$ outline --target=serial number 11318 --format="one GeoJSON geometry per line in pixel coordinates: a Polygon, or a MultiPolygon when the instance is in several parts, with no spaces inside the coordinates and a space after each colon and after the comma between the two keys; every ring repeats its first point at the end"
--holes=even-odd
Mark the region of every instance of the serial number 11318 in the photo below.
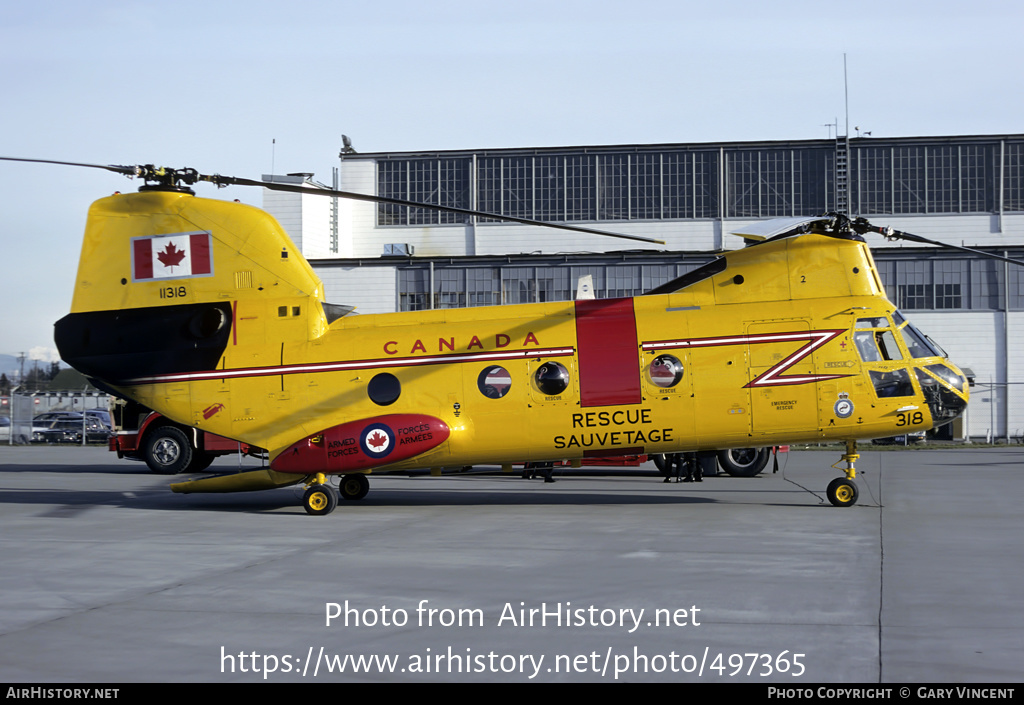
{"type": "Polygon", "coordinates": [[[179,286],[177,287],[164,287],[159,290],[161,299],[168,299],[185,297],[187,294],[187,290],[185,286],[179,286]]]}

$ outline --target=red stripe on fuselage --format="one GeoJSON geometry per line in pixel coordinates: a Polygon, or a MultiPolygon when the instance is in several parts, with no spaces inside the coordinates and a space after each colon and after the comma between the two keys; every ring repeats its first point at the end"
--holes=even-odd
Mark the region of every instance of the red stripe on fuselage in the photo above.
{"type": "Polygon", "coordinates": [[[323,373],[357,369],[398,368],[428,365],[485,362],[525,359],[535,357],[560,357],[571,356],[574,351],[571,347],[558,348],[522,349],[418,356],[414,357],[304,363],[266,367],[223,369],[205,371],[162,374],[126,380],[124,384],[143,384],[200,381],[213,379],[244,378],[275,375],[323,373]]]}
{"type": "Polygon", "coordinates": [[[638,404],[642,401],[635,315],[632,298],[597,300],[579,300],[575,302],[576,326],[581,402],[582,407],[630,404],[638,404]]]}

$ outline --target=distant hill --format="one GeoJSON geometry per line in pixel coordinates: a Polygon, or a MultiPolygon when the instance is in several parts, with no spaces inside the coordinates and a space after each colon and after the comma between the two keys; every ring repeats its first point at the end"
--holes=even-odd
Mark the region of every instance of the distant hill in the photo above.
{"type": "MultiPolygon", "coordinates": [[[[17,356],[6,354],[0,354],[0,373],[7,375],[8,379],[13,381],[19,375],[21,368],[17,356]]],[[[35,361],[26,359],[24,365],[26,374],[31,370],[35,361]]],[[[41,368],[49,369],[51,362],[38,362],[41,368]]],[[[61,369],[70,369],[65,363],[60,362],[61,369]]]]}
{"type": "Polygon", "coordinates": [[[0,354],[0,373],[8,375],[9,380],[13,375],[17,375],[20,370],[20,366],[16,357],[12,355],[6,355],[0,354]]]}
{"type": "Polygon", "coordinates": [[[80,372],[71,368],[65,368],[60,371],[54,379],[49,382],[49,389],[52,391],[85,391],[92,392],[97,390],[80,372]]]}

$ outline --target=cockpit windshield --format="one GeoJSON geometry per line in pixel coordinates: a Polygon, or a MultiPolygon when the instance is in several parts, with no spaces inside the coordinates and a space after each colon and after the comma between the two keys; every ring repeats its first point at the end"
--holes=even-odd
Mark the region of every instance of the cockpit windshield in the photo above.
{"type": "Polygon", "coordinates": [[[899,311],[894,311],[893,319],[900,333],[912,358],[939,357],[946,357],[929,339],[901,315],[899,311]]]}
{"type": "Polygon", "coordinates": [[[897,334],[902,341],[910,357],[916,359],[934,357],[945,357],[930,341],[897,311],[892,314],[896,332],[886,317],[879,316],[867,317],[857,319],[854,341],[861,359],[865,362],[876,362],[902,360],[904,356],[897,344],[897,334]]]}
{"type": "MultiPolygon", "coordinates": [[[[903,360],[946,357],[937,347],[898,312],[894,310],[891,321],[887,316],[867,316],[857,319],[853,333],[855,346],[862,361],[869,364],[867,370],[878,398],[910,397],[916,394],[910,371],[903,367],[903,360]]],[[[964,380],[958,373],[944,364],[930,364],[914,368],[919,384],[936,420],[943,419],[942,423],[958,415],[966,402],[963,396],[964,380]]]]}

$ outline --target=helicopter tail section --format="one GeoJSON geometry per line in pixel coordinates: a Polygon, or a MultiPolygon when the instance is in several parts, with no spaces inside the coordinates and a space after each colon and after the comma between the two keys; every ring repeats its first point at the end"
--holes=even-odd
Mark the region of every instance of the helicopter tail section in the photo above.
{"type": "Polygon", "coordinates": [[[113,383],[150,375],[216,369],[232,341],[236,340],[240,314],[250,321],[265,321],[272,316],[296,319],[288,334],[298,340],[319,337],[328,326],[322,310],[322,283],[277,222],[262,210],[238,203],[202,199],[179,190],[152,190],[129,194],[118,194],[98,201],[90,208],[70,314],[55,324],[55,339],[63,359],[84,374],[113,383]]]}

